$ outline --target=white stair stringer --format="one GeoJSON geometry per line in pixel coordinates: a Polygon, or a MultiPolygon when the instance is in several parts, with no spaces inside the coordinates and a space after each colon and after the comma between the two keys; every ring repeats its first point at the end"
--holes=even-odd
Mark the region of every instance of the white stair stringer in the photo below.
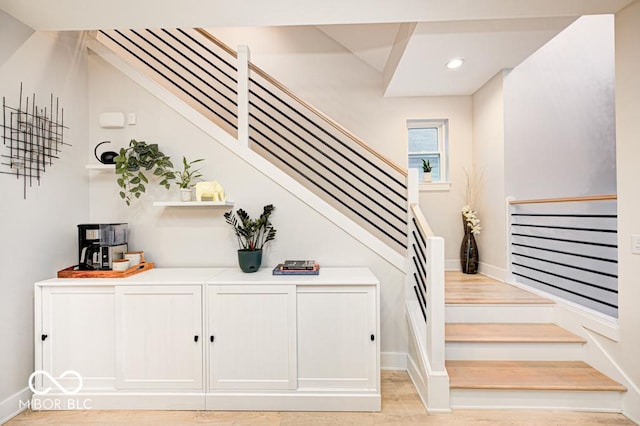
{"type": "Polygon", "coordinates": [[[434,371],[431,366],[426,356],[426,326],[419,307],[418,302],[414,301],[408,301],[406,305],[406,312],[409,329],[409,343],[407,368],[409,376],[413,382],[424,405],[429,413],[451,413],[449,390],[449,377],[446,370],[440,371],[434,371]]]}
{"type": "Polygon", "coordinates": [[[88,48],[114,67],[138,84],[211,137],[227,149],[283,188],[379,255],[399,270],[405,273],[406,265],[406,257],[387,245],[362,227],[325,201],[267,160],[237,140],[163,87],[137,70],[116,54],[97,40],[88,40],[88,48]]]}

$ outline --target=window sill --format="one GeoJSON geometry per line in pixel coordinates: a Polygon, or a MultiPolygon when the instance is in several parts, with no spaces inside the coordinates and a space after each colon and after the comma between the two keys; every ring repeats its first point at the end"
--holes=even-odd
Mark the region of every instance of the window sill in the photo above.
{"type": "Polygon", "coordinates": [[[439,192],[450,191],[451,186],[451,182],[419,182],[419,192],[439,192]]]}

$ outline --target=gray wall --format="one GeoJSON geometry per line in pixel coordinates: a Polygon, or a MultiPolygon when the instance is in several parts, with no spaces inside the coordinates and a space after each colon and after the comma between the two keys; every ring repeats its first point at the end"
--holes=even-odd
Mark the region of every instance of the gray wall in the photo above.
{"type": "Polygon", "coordinates": [[[505,79],[505,167],[506,195],[522,199],[603,194],[616,193],[614,90],[614,40],[613,15],[600,15],[581,18],[518,66],[505,79]]]}

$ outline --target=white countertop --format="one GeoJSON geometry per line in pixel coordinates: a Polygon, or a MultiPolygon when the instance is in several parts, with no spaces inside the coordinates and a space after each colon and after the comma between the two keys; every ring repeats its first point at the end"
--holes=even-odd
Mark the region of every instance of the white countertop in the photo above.
{"type": "Polygon", "coordinates": [[[285,284],[308,285],[350,285],[377,284],[378,280],[368,268],[364,267],[354,267],[350,268],[342,267],[337,268],[321,267],[318,275],[273,275],[272,272],[273,267],[265,267],[254,273],[245,273],[236,268],[228,268],[219,273],[206,282],[210,284],[285,284]]]}
{"type": "Polygon", "coordinates": [[[378,280],[367,267],[321,267],[319,275],[272,275],[272,267],[264,267],[254,273],[244,273],[238,268],[156,268],[123,278],[54,278],[37,282],[36,286],[66,286],[76,284],[95,286],[108,286],[128,284],[133,285],[165,285],[169,284],[176,285],[211,284],[223,285],[252,284],[284,284],[307,285],[364,285],[379,284],[378,280]]]}

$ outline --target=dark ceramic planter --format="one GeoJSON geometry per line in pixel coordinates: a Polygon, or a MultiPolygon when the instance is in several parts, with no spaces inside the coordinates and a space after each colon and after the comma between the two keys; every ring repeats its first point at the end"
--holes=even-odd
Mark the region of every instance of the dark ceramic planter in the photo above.
{"type": "Polygon", "coordinates": [[[238,252],[238,259],[240,268],[243,272],[248,273],[257,272],[261,266],[262,254],[262,250],[253,250],[240,249],[238,252]]]}

